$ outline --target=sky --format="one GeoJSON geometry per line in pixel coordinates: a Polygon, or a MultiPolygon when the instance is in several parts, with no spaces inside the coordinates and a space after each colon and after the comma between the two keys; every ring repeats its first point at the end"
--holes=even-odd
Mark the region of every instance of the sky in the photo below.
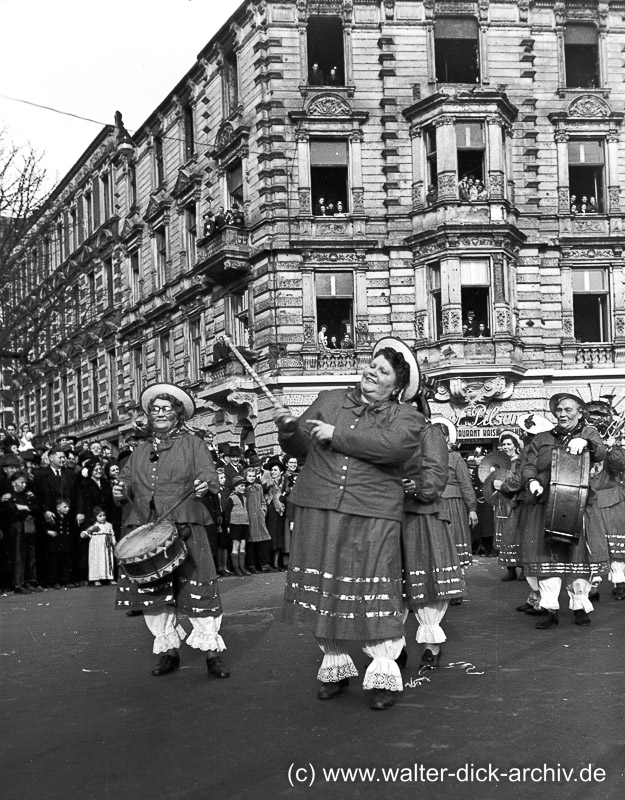
{"type": "Polygon", "coordinates": [[[241,4],[242,0],[0,0],[0,126],[17,146],[29,144],[42,156],[50,187],[65,175],[105,124],[113,124],[115,110],[121,111],[125,125],[131,132],[137,129],[194,64],[197,55],[241,4]],[[10,100],[6,97],[56,109],[93,120],[89,122],[10,100]]]}

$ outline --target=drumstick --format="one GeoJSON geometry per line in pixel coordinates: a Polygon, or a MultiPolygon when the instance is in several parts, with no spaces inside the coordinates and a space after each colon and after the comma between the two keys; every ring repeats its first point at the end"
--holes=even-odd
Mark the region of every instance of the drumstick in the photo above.
{"type": "MultiPolygon", "coordinates": [[[[252,378],[261,390],[270,401],[273,407],[278,410],[283,409],[283,405],[273,393],[269,389],[255,370],[245,359],[231,340],[229,336],[223,334],[221,337],[223,341],[230,349],[245,370],[252,378]]],[[[292,432],[296,430],[297,424],[294,416],[286,419],[279,427],[286,432],[292,432]]]]}

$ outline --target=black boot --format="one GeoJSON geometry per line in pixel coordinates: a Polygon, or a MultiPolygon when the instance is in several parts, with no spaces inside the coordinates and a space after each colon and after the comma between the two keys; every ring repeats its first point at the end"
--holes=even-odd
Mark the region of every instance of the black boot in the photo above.
{"type": "Polygon", "coordinates": [[[248,576],[252,574],[251,572],[246,569],[245,564],[245,552],[239,554],[238,561],[240,573],[248,576]]]}
{"type": "Polygon", "coordinates": [[[575,617],[574,621],[576,625],[582,625],[582,626],[591,624],[591,620],[587,612],[583,609],[579,609],[574,611],[574,617],[575,617]]]}
{"type": "Polygon", "coordinates": [[[349,678],[344,678],[337,682],[323,683],[319,683],[318,695],[318,699],[332,699],[340,694],[349,684],[349,678]]]}
{"type": "Polygon", "coordinates": [[[507,567],[507,574],[502,577],[501,580],[502,582],[515,581],[516,579],[516,567],[507,567]]]}
{"type": "Polygon", "coordinates": [[[555,625],[559,625],[559,618],[558,611],[548,611],[545,617],[535,625],[535,629],[548,629],[555,625]]]}
{"type": "Polygon", "coordinates": [[[209,674],[219,678],[227,678],[231,675],[229,669],[224,665],[219,656],[212,657],[207,657],[206,662],[209,674]]]}
{"type": "Polygon", "coordinates": [[[395,660],[400,669],[405,669],[407,662],[407,651],[406,647],[403,647],[399,655],[395,660]]]}
{"type": "Polygon", "coordinates": [[[176,652],[172,653],[164,653],[160,655],[156,668],[152,670],[151,674],[154,676],[160,676],[174,671],[179,668],[180,662],[179,654],[176,652]]]}

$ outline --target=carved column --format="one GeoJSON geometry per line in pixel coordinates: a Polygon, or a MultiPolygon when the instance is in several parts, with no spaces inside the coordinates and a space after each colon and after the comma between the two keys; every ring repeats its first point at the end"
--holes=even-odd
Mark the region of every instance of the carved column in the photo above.
{"type": "Polygon", "coordinates": [[[608,198],[607,209],[609,214],[620,214],[620,189],[618,161],[619,157],[618,151],[619,145],[619,138],[616,133],[612,132],[607,136],[607,168],[608,198]]]}
{"type": "Polygon", "coordinates": [[[358,129],[351,132],[350,137],[350,161],[352,181],[351,192],[351,206],[350,211],[353,216],[364,215],[364,194],[362,164],[362,148],[363,134],[362,130],[358,129]]]}
{"type": "Polygon", "coordinates": [[[457,187],[457,157],[455,124],[454,117],[445,116],[436,121],[436,140],[438,159],[438,200],[457,200],[458,196],[457,187]]]}
{"type": "Polygon", "coordinates": [[[556,133],[555,137],[557,148],[558,176],[558,209],[561,214],[570,214],[570,195],[568,165],[568,144],[569,136],[567,132],[561,130],[556,133]]]}
{"type": "Polygon", "coordinates": [[[563,343],[572,344],[574,340],[573,292],[572,289],[572,270],[570,266],[561,261],[562,294],[561,292],[562,304],[563,343]]]}
{"type": "Polygon", "coordinates": [[[504,168],[503,131],[500,119],[496,117],[488,117],[487,122],[488,150],[489,167],[488,174],[488,198],[491,200],[501,200],[505,197],[504,186],[504,168]]]}
{"type": "Polygon", "coordinates": [[[300,61],[301,83],[305,85],[308,83],[308,70],[307,33],[307,24],[299,24],[299,47],[300,61]]]}
{"type": "Polygon", "coordinates": [[[313,265],[306,261],[301,266],[302,294],[303,340],[303,351],[313,352],[317,350],[316,333],[316,297],[313,265]]]}
{"type": "Polygon", "coordinates": [[[312,216],[312,209],[310,179],[310,163],[309,140],[308,132],[300,132],[297,136],[297,147],[298,163],[299,207],[300,215],[305,216],[312,216]]]}
{"type": "Polygon", "coordinates": [[[415,284],[415,332],[417,340],[428,339],[430,328],[428,317],[428,266],[424,263],[417,263],[415,266],[415,272],[414,276],[415,284]]]}
{"type": "Polygon", "coordinates": [[[360,260],[354,272],[354,308],[355,328],[354,335],[355,347],[359,350],[370,346],[368,324],[369,318],[367,300],[367,274],[365,261],[360,260]]]}
{"type": "Polygon", "coordinates": [[[460,259],[456,257],[441,258],[441,294],[442,316],[442,337],[449,337],[458,338],[462,336],[462,316],[460,259]]]}
{"type": "Polygon", "coordinates": [[[412,172],[413,176],[412,187],[412,208],[414,212],[424,209],[424,199],[423,195],[424,179],[422,170],[423,160],[423,143],[422,130],[419,128],[411,128],[410,131],[412,154],[412,172]]]}
{"type": "Polygon", "coordinates": [[[480,24],[479,29],[479,53],[480,63],[479,68],[480,80],[482,84],[490,84],[489,70],[488,47],[488,25],[480,24]]]}

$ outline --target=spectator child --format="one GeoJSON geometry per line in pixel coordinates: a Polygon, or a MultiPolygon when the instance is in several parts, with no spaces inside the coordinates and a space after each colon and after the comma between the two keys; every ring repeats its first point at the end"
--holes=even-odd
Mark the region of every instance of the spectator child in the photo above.
{"type": "Polygon", "coordinates": [[[239,576],[252,574],[245,567],[246,542],[249,537],[249,520],[247,511],[246,482],[242,476],[235,476],[232,482],[233,489],[226,503],[224,510],[224,520],[228,527],[230,539],[232,543],[232,562],[234,574],[239,576]]]}
{"type": "Polygon", "coordinates": [[[52,589],[59,589],[65,586],[72,588],[77,584],[71,583],[76,542],[75,537],[75,522],[70,516],[70,506],[68,501],[63,498],[59,498],[56,503],[56,509],[53,523],[46,523],[47,542],[45,547],[48,572],[48,581],[52,589]]]}
{"type": "Polygon", "coordinates": [[[93,510],[94,523],[80,533],[81,538],[90,538],[88,560],[88,580],[93,585],[100,586],[102,580],[114,582],[113,577],[113,558],[114,532],[111,523],[107,522],[104,510],[97,506],[93,510]]]}
{"type": "Polygon", "coordinates": [[[276,571],[271,565],[271,539],[265,522],[267,506],[263,487],[258,479],[257,467],[249,466],[244,471],[244,478],[246,482],[245,492],[247,501],[247,510],[249,522],[249,544],[247,550],[247,568],[253,575],[257,572],[271,572],[276,571]]]}

